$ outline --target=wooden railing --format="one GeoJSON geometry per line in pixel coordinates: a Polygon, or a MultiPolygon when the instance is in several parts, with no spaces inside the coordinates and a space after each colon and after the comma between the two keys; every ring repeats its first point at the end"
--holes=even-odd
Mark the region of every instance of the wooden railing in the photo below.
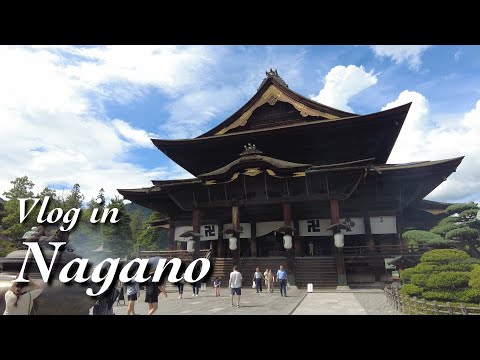
{"type": "Polygon", "coordinates": [[[343,251],[345,257],[354,257],[358,256],[373,257],[371,256],[385,257],[396,256],[404,254],[410,254],[414,253],[419,254],[429,250],[429,248],[425,247],[412,246],[404,244],[405,245],[387,245],[365,246],[344,246],[343,251]]]}
{"type": "Polygon", "coordinates": [[[418,299],[415,297],[411,297],[407,295],[400,294],[398,288],[387,286],[384,290],[387,299],[387,303],[400,313],[411,315],[480,315],[480,307],[468,307],[461,303],[458,305],[453,305],[449,302],[442,304],[435,301],[429,302],[424,299],[418,299]]]}

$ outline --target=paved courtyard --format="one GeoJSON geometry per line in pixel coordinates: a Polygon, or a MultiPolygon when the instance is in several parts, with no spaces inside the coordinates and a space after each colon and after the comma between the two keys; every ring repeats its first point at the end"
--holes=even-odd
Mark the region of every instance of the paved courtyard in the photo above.
{"type": "MultiPolygon", "coordinates": [[[[263,292],[257,294],[255,290],[250,288],[243,288],[240,304],[240,308],[232,307],[229,294],[229,289],[224,286],[221,290],[221,297],[215,297],[212,288],[208,287],[205,292],[201,290],[198,297],[192,297],[191,286],[185,285],[184,299],[178,299],[178,293],[176,287],[168,286],[167,291],[168,295],[166,299],[162,294],[159,298],[159,306],[155,315],[342,315],[395,314],[395,310],[389,309],[382,290],[354,290],[350,292],[320,291],[307,294],[306,290],[299,290],[295,287],[289,288],[287,297],[281,297],[277,289],[274,293],[263,292]]],[[[136,303],[136,313],[140,315],[147,315],[147,305],[144,301],[145,292],[141,290],[140,299],[136,303]]],[[[127,308],[121,301],[119,306],[114,305],[114,312],[118,315],[126,315],[127,308]]]]}

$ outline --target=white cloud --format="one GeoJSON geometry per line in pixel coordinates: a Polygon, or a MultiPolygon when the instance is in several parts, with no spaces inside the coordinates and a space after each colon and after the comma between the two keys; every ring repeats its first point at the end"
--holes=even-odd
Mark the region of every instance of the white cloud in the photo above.
{"type": "Polygon", "coordinates": [[[317,96],[310,96],[313,100],[335,108],[341,109],[346,111],[353,112],[353,110],[347,105],[350,98],[371,86],[377,84],[377,75],[373,74],[373,70],[367,73],[363,67],[363,66],[358,67],[354,65],[345,66],[339,65],[331,69],[324,79],[324,87],[317,96]]]}
{"type": "Polygon", "coordinates": [[[397,163],[427,160],[437,160],[465,156],[460,166],[451,176],[429,195],[429,199],[444,201],[460,201],[471,200],[478,201],[480,196],[480,107],[480,99],[476,104],[474,108],[467,113],[458,115],[456,121],[443,121],[438,123],[433,121],[428,102],[422,94],[410,91],[403,91],[396,100],[386,105],[382,110],[394,107],[412,101],[413,103],[401,132],[389,159],[389,163],[397,163]]]}
{"type": "Polygon", "coordinates": [[[460,49],[455,52],[454,57],[455,62],[459,62],[461,60],[463,53],[461,49],[460,49]]]}
{"type": "Polygon", "coordinates": [[[129,150],[136,148],[152,148],[150,137],[155,135],[134,127],[124,119],[109,119],[102,110],[102,100],[126,102],[140,96],[149,88],[159,89],[172,96],[192,85],[200,86],[205,80],[199,70],[212,62],[209,49],[202,47],[121,47],[52,47],[0,46],[0,169],[0,194],[12,187],[10,181],[19,176],[27,175],[35,183],[37,191],[48,185],[65,186],[67,191],[77,181],[87,199],[96,195],[100,187],[104,187],[107,197],[116,196],[116,188],[151,186],[150,179],[185,177],[185,170],[170,165],[149,170],[127,161],[129,150]]]}
{"type": "Polygon", "coordinates": [[[372,49],[376,56],[381,57],[390,57],[395,63],[400,64],[406,62],[411,69],[418,70],[421,63],[421,57],[424,51],[425,51],[431,47],[430,45],[373,45],[369,47],[372,49]]]}

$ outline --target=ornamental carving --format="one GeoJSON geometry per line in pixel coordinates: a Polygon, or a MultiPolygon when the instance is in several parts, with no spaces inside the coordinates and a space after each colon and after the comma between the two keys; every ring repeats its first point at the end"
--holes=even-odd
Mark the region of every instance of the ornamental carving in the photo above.
{"type": "Polygon", "coordinates": [[[245,126],[247,124],[248,120],[256,109],[267,103],[273,106],[278,101],[286,102],[294,106],[296,110],[300,112],[301,116],[305,117],[308,116],[321,116],[327,119],[338,119],[339,117],[322,111],[310,108],[286,95],[272,84],[262,95],[259,100],[236,120],[226,127],[217,132],[215,135],[221,135],[226,133],[231,130],[241,126],[245,126]]]}

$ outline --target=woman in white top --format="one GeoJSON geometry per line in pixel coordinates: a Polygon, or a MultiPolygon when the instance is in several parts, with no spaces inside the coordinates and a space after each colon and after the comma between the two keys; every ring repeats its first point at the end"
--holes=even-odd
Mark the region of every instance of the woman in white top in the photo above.
{"type": "MultiPolygon", "coordinates": [[[[5,297],[6,307],[3,315],[29,315],[33,307],[33,300],[39,296],[43,290],[41,286],[33,281],[27,282],[15,282],[15,279],[12,285],[9,290],[5,293],[5,297]]],[[[26,275],[24,277],[27,281],[30,278],[26,275]]]]}

